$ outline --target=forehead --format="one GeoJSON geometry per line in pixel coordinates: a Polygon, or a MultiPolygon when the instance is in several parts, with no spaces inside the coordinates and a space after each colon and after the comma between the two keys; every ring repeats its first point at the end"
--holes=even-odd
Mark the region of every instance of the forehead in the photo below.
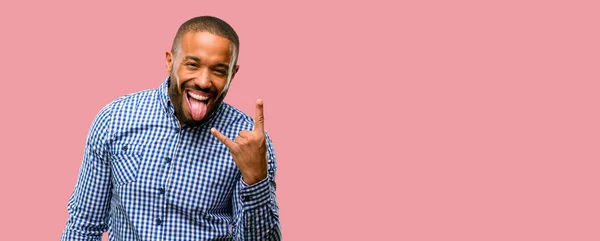
{"type": "Polygon", "coordinates": [[[203,61],[216,62],[229,62],[231,53],[230,49],[231,45],[231,41],[226,38],[207,32],[188,32],[181,37],[181,50],[184,56],[194,56],[199,58],[203,61]]]}

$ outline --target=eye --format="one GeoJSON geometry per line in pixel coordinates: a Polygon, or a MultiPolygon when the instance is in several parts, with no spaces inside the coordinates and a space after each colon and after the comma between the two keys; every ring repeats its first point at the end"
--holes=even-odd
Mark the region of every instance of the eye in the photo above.
{"type": "Polygon", "coordinates": [[[196,69],[194,68],[198,68],[198,65],[194,63],[186,63],[186,65],[185,63],[186,67],[196,69]]]}
{"type": "Polygon", "coordinates": [[[217,75],[221,76],[225,76],[227,74],[225,70],[214,70],[213,73],[214,71],[217,75]]]}

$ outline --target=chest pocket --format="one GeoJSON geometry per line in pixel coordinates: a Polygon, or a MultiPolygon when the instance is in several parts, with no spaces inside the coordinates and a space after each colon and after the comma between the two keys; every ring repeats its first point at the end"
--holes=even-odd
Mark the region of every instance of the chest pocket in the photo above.
{"type": "Polygon", "coordinates": [[[137,145],[124,145],[117,150],[115,154],[111,155],[110,159],[111,167],[111,173],[113,186],[118,187],[122,186],[129,183],[134,182],[137,178],[140,165],[142,158],[142,152],[143,146],[137,145]]]}

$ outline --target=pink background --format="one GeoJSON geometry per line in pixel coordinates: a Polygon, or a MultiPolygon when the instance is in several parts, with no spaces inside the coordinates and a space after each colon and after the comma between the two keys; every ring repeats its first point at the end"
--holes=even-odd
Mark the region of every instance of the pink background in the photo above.
{"type": "Polygon", "coordinates": [[[0,168],[0,223],[2,240],[58,240],[67,219],[66,205],[75,184],[89,125],[100,108],[119,95],[156,87],[165,79],[164,56],[180,23],[194,16],[207,14],[226,19],[241,37],[240,70],[233,83],[227,101],[253,116],[255,98],[265,99],[266,128],[273,137],[279,162],[277,195],[285,240],[600,240],[599,147],[600,16],[597,1],[437,1],[387,2],[373,0],[351,3],[347,1],[325,3],[301,1],[291,3],[243,1],[198,1],[162,3],[111,1],[88,3],[57,1],[17,1],[0,4],[2,91],[0,102],[2,109],[0,168]]]}

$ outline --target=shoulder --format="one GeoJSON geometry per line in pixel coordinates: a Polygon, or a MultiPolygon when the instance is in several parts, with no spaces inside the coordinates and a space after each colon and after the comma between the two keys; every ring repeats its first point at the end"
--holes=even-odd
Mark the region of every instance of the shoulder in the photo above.
{"type": "Polygon", "coordinates": [[[227,103],[223,102],[220,107],[220,115],[218,121],[224,124],[229,125],[239,125],[248,128],[248,127],[252,128],[254,125],[254,119],[242,111],[235,107],[227,103]]]}
{"type": "Polygon", "coordinates": [[[100,109],[96,116],[92,125],[93,129],[106,129],[110,123],[114,120],[116,115],[120,115],[123,113],[129,113],[140,105],[149,100],[153,99],[154,95],[155,89],[148,89],[140,91],[123,95],[114,99],[100,109]]]}
{"type": "Polygon", "coordinates": [[[147,89],[136,92],[127,94],[119,97],[110,102],[107,106],[113,110],[111,111],[119,111],[124,109],[128,109],[135,108],[140,105],[149,103],[154,100],[155,100],[157,89],[147,89]]]}

